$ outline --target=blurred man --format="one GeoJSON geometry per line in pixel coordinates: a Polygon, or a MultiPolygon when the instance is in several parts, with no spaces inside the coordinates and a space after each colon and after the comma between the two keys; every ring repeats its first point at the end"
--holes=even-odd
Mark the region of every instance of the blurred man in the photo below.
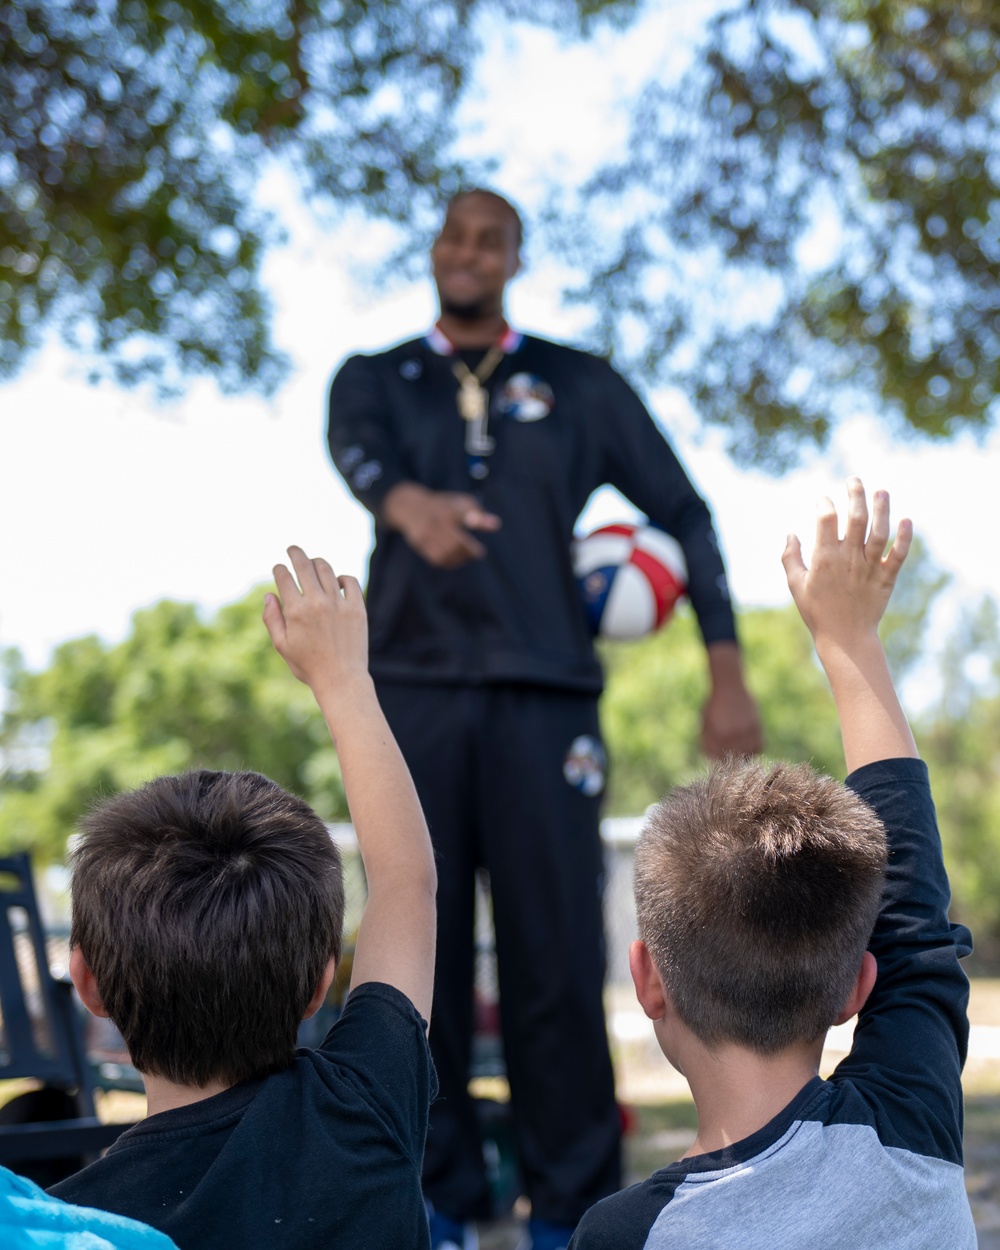
{"type": "Polygon", "coordinates": [[[435,845],[439,870],[439,934],[431,1039],[442,1095],[433,1108],[423,1177],[436,1247],[474,1246],[473,1220],[489,1213],[489,1195],[474,1108],[467,1092],[472,1032],[474,878],[478,867],[489,872],[496,934],[503,1038],[522,1174],[531,1204],[531,1250],[564,1247],[585,1209],[620,1186],[619,1125],[603,1013],[602,856],[598,824],[606,763],[596,713],[603,679],[572,572],[570,546],[577,518],[594,489],[609,482],[681,543],[688,561],[690,597],[706,644],[711,690],[704,710],[702,744],[709,757],[757,752],[762,745],[757,713],[743,683],[725,572],[708,510],[637,396],[603,359],[512,330],[504,314],[504,288],[520,269],[521,221],[514,207],[492,191],[472,190],[453,198],[431,253],[441,315],[427,336],[344,364],[331,384],[328,437],[334,464],[377,523],[368,583],[371,665],[383,707],[413,774],[435,845]]]}

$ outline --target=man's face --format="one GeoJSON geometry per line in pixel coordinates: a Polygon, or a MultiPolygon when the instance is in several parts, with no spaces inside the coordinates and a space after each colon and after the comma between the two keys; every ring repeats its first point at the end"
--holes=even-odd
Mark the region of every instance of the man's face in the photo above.
{"type": "Polygon", "coordinates": [[[468,319],[476,319],[502,311],[505,285],[519,269],[519,254],[516,223],[507,205],[491,196],[471,194],[450,205],[444,224],[431,250],[433,278],[437,287],[442,312],[468,319]]]}

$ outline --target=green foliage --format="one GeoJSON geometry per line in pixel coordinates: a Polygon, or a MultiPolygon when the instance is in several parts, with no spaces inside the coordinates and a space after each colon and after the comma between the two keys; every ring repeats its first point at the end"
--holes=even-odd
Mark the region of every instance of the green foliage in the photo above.
{"type": "Polygon", "coordinates": [[[325,726],[308,689],[294,681],[273,649],[260,620],[263,591],[256,591],[204,621],[193,606],[165,601],[135,614],[128,638],[112,647],[91,636],[58,647],[47,670],[28,674],[8,657],[6,707],[0,739],[4,764],[0,794],[0,844],[1,848],[31,847],[48,856],[60,857],[77,818],[98,798],[137,785],[153,776],[194,767],[257,769],[309,800],[325,819],[345,818],[346,810],[338,764],[325,726]]]}
{"type": "MultiPolygon", "coordinates": [[[[602,707],[602,725],[611,761],[608,809],[613,814],[635,814],[660,798],[673,786],[685,782],[705,767],[698,745],[701,707],[709,690],[704,651],[692,613],[681,610],[665,632],[634,643],[609,645],[603,649],[608,684],[602,707]]],[[[769,757],[810,761],[816,768],[836,776],[843,774],[843,758],[837,720],[826,682],[814,656],[810,636],[792,606],[782,609],[754,609],[740,615],[740,632],[748,684],[760,707],[769,757]]]]}
{"type": "MultiPolygon", "coordinates": [[[[729,0],[710,21],[691,70],[679,83],[652,81],[632,101],[633,132],[622,159],[597,172],[574,214],[557,198],[546,233],[586,277],[570,296],[596,309],[595,337],[622,366],[687,390],[705,420],[725,428],[734,457],[776,469],[794,462],[804,447],[825,445],[838,418],[859,404],[883,412],[900,429],[940,438],[989,426],[1000,387],[1000,8],[984,0],[729,0]]],[[[0,2],[0,377],[12,375],[51,324],[125,384],[150,379],[166,393],[207,372],[226,390],[276,388],[288,365],[274,346],[259,265],[277,227],[252,204],[257,177],[272,153],[293,169],[307,197],[327,208],[361,207],[376,216],[421,229],[461,178],[483,176],[451,159],[455,111],[480,52],[476,31],[521,19],[584,35],[597,18],[623,22],[635,15],[637,0],[368,0],[251,0],[231,5],[202,0],[36,0],[0,2]]]]}
{"type": "MultiPolygon", "coordinates": [[[[898,681],[923,666],[941,677],[940,691],[915,724],[916,739],[930,770],[946,858],[954,893],[953,916],[973,928],[978,969],[993,972],[1000,968],[1000,609],[988,598],[962,614],[942,650],[930,665],[923,632],[932,606],[946,579],[919,547],[905,569],[881,633],[898,681]]],[[[663,633],[637,643],[608,645],[604,650],[608,679],[601,718],[611,760],[608,812],[634,815],[705,768],[697,748],[700,706],[707,692],[706,662],[692,615],[682,611],[663,633]]],[[[807,633],[793,607],[743,611],[740,626],[747,678],[762,714],[768,757],[804,761],[835,777],[843,777],[844,764],[836,711],[807,633]]]]}
{"type": "Polygon", "coordinates": [[[951,635],[938,668],[942,682],[939,698],[917,725],[917,739],[931,771],[940,825],[955,898],[954,914],[972,927],[978,964],[993,969],[1000,967],[1000,627],[996,602],[987,598],[975,609],[965,613],[951,635]]]}
{"type": "Polygon", "coordinates": [[[583,194],[584,211],[570,221],[562,250],[588,274],[573,297],[599,310],[596,332],[604,347],[652,379],[679,384],[692,395],[703,418],[724,428],[734,457],[777,469],[795,461],[803,446],[824,446],[837,419],[860,402],[895,419],[898,428],[939,438],[990,424],[1000,381],[1000,8],[989,0],[735,0],[714,17],[689,73],[678,83],[652,81],[639,98],[626,155],[597,174],[583,194]]]}
{"type": "Polygon", "coordinates": [[[421,0],[345,3],[340,0],[189,0],[30,0],[0,4],[0,378],[15,371],[48,323],[60,323],[69,342],[97,352],[124,384],[152,377],[161,390],[178,389],[189,374],[210,373],[226,391],[252,386],[270,392],[287,366],[271,342],[269,302],[260,284],[261,250],[275,235],[274,225],[252,206],[255,181],[269,151],[285,156],[308,195],[335,206],[356,204],[393,221],[410,222],[457,183],[458,168],[448,157],[454,108],[478,49],[471,23],[480,10],[583,32],[597,15],[628,16],[635,0],[421,0]]]}
{"type": "Polygon", "coordinates": [[[972,928],[979,964],[994,969],[1000,966],[1000,697],[978,701],[966,718],[958,720],[936,716],[919,729],[918,741],[932,771],[936,802],[954,894],[953,914],[972,928]]]}
{"type": "MultiPolygon", "coordinates": [[[[308,688],[292,680],[261,625],[262,589],[205,619],[193,605],[164,601],[135,614],[127,639],[113,647],[89,636],[62,644],[43,673],[28,673],[13,650],[0,655],[5,696],[0,724],[0,850],[30,848],[42,858],[60,858],[75,822],[96,800],[160,774],[192,767],[254,768],[304,797],[328,820],[348,818],[338,760],[308,688]]],[[[942,680],[939,695],[916,724],[918,742],[931,770],[946,853],[955,893],[955,914],[973,927],[981,967],[1000,968],[1000,613],[989,599],[961,617],[933,667],[942,680]]],[[[601,723],[611,757],[608,814],[636,814],[705,767],[698,748],[700,709],[708,688],[705,657],[693,615],[683,608],[665,631],[639,642],[604,647],[607,685],[601,723]]],[[[835,777],[845,768],[835,710],[806,629],[790,607],[744,610],[739,621],[746,674],[763,716],[768,757],[807,761],[835,777]]],[[[942,580],[938,571],[919,550],[900,584],[895,616],[882,630],[898,676],[928,661],[923,627],[942,580]]]]}

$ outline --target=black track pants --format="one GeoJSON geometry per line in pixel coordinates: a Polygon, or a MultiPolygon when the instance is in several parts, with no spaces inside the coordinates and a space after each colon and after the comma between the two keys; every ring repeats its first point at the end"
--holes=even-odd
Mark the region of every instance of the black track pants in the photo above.
{"type": "Polygon", "coordinates": [[[620,1187],[620,1130],[602,1004],[605,958],[601,902],[603,867],[598,828],[600,796],[587,796],[565,779],[564,761],[571,744],[581,737],[600,742],[594,697],[538,687],[413,685],[379,682],[379,698],[414,777],[436,850],[439,880],[437,965],[430,1039],[442,1096],[432,1108],[424,1171],[425,1194],[443,1214],[462,1221],[488,1213],[488,1195],[475,1116],[467,1091],[472,1029],[474,880],[478,866],[489,871],[496,933],[502,1028],[521,1166],[534,1217],[572,1225],[593,1202],[620,1187]]]}

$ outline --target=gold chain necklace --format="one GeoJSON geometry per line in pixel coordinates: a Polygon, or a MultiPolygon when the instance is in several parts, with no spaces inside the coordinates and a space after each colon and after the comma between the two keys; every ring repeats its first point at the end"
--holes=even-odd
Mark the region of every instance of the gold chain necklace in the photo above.
{"type": "Polygon", "coordinates": [[[456,357],[452,362],[452,370],[460,385],[457,400],[459,412],[463,419],[470,422],[480,421],[485,415],[488,404],[488,394],[483,385],[493,373],[505,354],[501,346],[493,345],[475,370],[471,370],[462,359],[456,357]]]}
{"type": "Polygon", "coordinates": [[[452,370],[459,383],[457,403],[459,413],[466,423],[466,451],[473,456],[488,455],[494,449],[494,441],[486,433],[488,419],[489,395],[483,384],[489,379],[505,355],[503,348],[494,344],[473,371],[459,357],[452,360],[452,370]]]}

